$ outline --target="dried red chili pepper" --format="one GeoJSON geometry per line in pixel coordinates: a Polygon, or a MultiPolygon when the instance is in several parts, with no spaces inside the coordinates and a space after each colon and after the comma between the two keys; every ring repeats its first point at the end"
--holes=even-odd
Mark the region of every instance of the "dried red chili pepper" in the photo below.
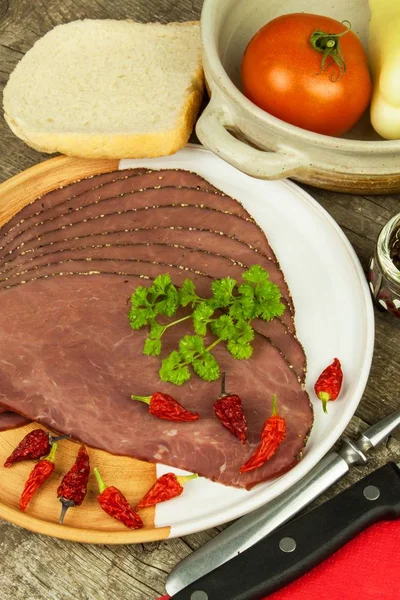
{"type": "Polygon", "coordinates": [[[217,400],[215,401],[213,406],[215,414],[222,424],[225,427],[244,444],[246,443],[247,435],[247,423],[246,418],[243,412],[241,400],[239,396],[235,394],[228,394],[225,390],[225,373],[222,374],[221,390],[221,394],[217,400]]]}
{"type": "Polygon", "coordinates": [[[113,486],[106,486],[97,468],[93,469],[99,486],[100,493],[97,497],[99,504],[106,513],[119,521],[129,528],[136,529],[143,527],[143,522],[139,515],[134,511],[125,497],[120,490],[113,486]]]}
{"type": "Polygon", "coordinates": [[[70,437],[66,435],[53,437],[50,433],[40,429],[35,429],[27,434],[21,441],[12,453],[6,460],[3,467],[11,467],[14,463],[29,460],[37,460],[49,454],[53,443],[70,437]]]}
{"type": "Polygon", "coordinates": [[[272,416],[268,418],[264,424],[261,434],[261,440],[259,445],[253,454],[246,463],[244,463],[240,469],[240,474],[257,468],[261,466],[273,456],[285,438],[286,432],[286,423],[283,417],[282,417],[277,414],[276,403],[276,396],[274,393],[272,404],[272,416]]]}
{"type": "Polygon", "coordinates": [[[317,396],[322,402],[323,406],[323,411],[327,414],[327,402],[335,400],[338,396],[341,389],[343,378],[343,374],[340,361],[336,358],[335,358],[332,364],[325,368],[322,372],[314,386],[314,389],[317,396]]]}
{"type": "Polygon", "coordinates": [[[24,512],[29,503],[36,492],[52,474],[55,468],[54,460],[57,447],[57,443],[54,443],[51,448],[50,452],[47,457],[41,459],[35,466],[31,472],[26,482],[20,498],[20,509],[24,512]]]}
{"type": "Polygon", "coordinates": [[[63,506],[60,514],[59,523],[63,523],[66,512],[68,508],[81,505],[87,493],[87,486],[90,473],[90,469],[89,456],[85,446],[81,445],[77,457],[73,466],[64,476],[57,490],[57,496],[63,506]]]}
{"type": "Polygon", "coordinates": [[[132,395],[131,398],[145,403],[149,405],[149,413],[159,418],[172,421],[176,421],[187,422],[199,420],[199,414],[187,410],[171,396],[167,394],[159,392],[155,392],[152,396],[142,396],[132,395]]]}
{"type": "Polygon", "coordinates": [[[186,481],[197,478],[198,474],[194,474],[186,476],[178,476],[173,473],[166,473],[157,479],[155,483],[138,503],[135,509],[137,511],[171,499],[180,496],[184,490],[183,485],[186,481]]]}

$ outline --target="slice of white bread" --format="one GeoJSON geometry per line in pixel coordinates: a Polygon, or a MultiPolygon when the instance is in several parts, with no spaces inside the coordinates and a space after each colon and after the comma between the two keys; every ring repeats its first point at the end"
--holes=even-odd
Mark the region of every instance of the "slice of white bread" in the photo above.
{"type": "Polygon", "coordinates": [[[160,24],[156,23],[141,24],[132,21],[102,20],[80,20],[56,27],[35,43],[12,72],[4,91],[4,116],[12,131],[29,145],[40,151],[50,153],[57,152],[86,158],[135,158],[160,156],[174,153],[187,143],[200,106],[203,90],[203,74],[201,60],[201,42],[198,22],[160,24]]]}

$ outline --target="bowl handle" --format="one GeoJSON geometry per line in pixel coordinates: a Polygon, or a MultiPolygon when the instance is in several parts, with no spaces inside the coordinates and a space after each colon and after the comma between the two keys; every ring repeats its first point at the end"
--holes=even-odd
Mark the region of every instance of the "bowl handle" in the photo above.
{"type": "Polygon", "coordinates": [[[201,115],[196,126],[196,134],[202,144],[233,166],[253,177],[264,179],[279,179],[295,174],[296,170],[304,166],[305,162],[304,156],[287,154],[282,152],[267,151],[259,150],[238,139],[225,128],[235,126],[227,108],[215,100],[216,94],[212,93],[210,101],[201,115]]]}

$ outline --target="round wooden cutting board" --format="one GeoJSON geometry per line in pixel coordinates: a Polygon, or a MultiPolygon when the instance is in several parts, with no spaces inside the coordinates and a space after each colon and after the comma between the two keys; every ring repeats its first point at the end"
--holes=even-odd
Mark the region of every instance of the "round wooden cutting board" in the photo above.
{"type": "MultiPolygon", "coordinates": [[[[154,527],[155,509],[140,511],[145,525],[141,530],[131,531],[102,511],[97,502],[97,486],[93,472],[94,467],[98,467],[106,483],[118,487],[126,496],[133,507],[156,480],[156,465],[129,458],[115,456],[99,450],[89,448],[91,471],[87,495],[82,505],[68,511],[63,525],[58,524],[61,505],[57,498],[57,488],[64,474],[72,467],[80,445],[66,439],[58,444],[55,472],[35,496],[24,513],[19,510],[19,498],[25,482],[33,466],[34,462],[22,462],[7,469],[3,467],[4,461],[27,433],[39,425],[32,424],[0,434],[0,517],[15,524],[35,532],[59,538],[86,543],[115,544],[137,543],[164,539],[169,536],[170,527],[154,527]]],[[[0,184],[0,227],[26,205],[47,192],[83,178],[118,169],[119,161],[89,160],[60,156],[41,163],[0,184]]]]}

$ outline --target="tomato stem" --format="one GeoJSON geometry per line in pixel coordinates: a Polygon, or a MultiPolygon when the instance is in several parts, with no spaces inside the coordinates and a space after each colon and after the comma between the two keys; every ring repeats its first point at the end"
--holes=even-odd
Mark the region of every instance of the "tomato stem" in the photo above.
{"type": "Polygon", "coordinates": [[[346,64],[340,46],[340,38],[351,30],[351,24],[347,21],[343,21],[342,24],[348,24],[346,30],[339,34],[332,34],[317,30],[314,31],[310,38],[310,42],[313,48],[319,52],[323,53],[321,64],[321,68],[319,74],[321,73],[335,63],[339,69],[339,76],[336,78],[331,77],[331,81],[336,81],[342,77],[346,72],[346,64]],[[328,56],[331,60],[327,63],[328,56]]]}

